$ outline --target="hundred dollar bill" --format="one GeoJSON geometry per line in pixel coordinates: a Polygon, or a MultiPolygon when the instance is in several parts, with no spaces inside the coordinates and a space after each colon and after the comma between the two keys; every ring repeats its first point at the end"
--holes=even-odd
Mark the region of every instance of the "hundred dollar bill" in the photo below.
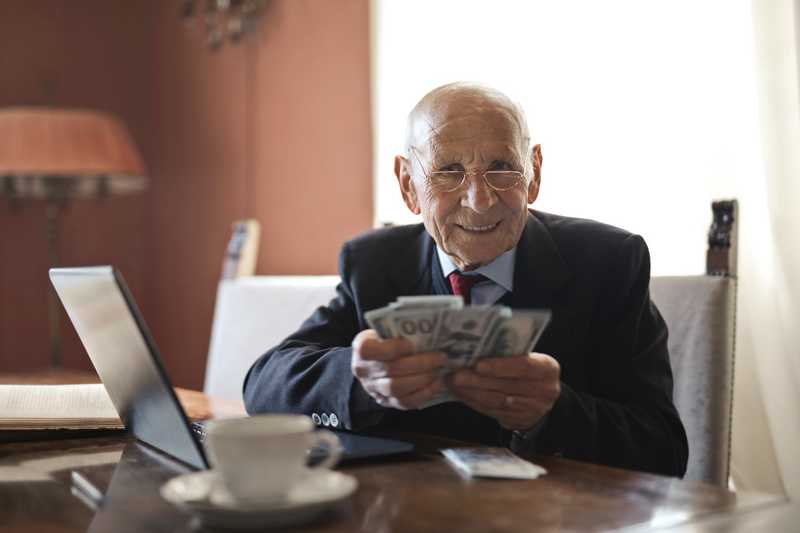
{"type": "Polygon", "coordinates": [[[400,335],[392,328],[391,317],[395,312],[411,310],[417,309],[421,310],[438,309],[458,309],[463,308],[463,300],[460,296],[442,295],[422,295],[420,296],[401,296],[395,301],[384,307],[366,312],[364,316],[371,328],[376,330],[382,338],[392,338],[400,335]]]}
{"type": "Polygon", "coordinates": [[[442,310],[441,318],[434,345],[435,351],[444,351],[447,355],[451,366],[456,368],[466,366],[477,353],[485,336],[489,334],[492,325],[502,311],[497,307],[467,307],[459,310],[442,310]]]}
{"type": "Polygon", "coordinates": [[[485,337],[484,342],[478,350],[476,356],[469,361],[470,367],[485,357],[498,357],[520,355],[525,354],[531,351],[549,322],[551,315],[550,310],[515,310],[511,317],[501,317],[493,326],[489,335],[485,337]]]}
{"type": "Polygon", "coordinates": [[[364,317],[370,327],[375,330],[382,339],[389,339],[397,336],[393,328],[393,324],[391,320],[391,316],[395,311],[387,307],[377,309],[365,312],[364,317]]]}
{"type": "Polygon", "coordinates": [[[404,337],[412,341],[417,352],[426,352],[436,349],[434,344],[441,320],[442,310],[434,308],[429,309],[416,309],[396,311],[384,317],[391,321],[392,329],[396,336],[404,337]]]}
{"type": "MultiPolygon", "coordinates": [[[[519,355],[530,352],[548,325],[551,315],[550,310],[512,310],[504,306],[464,306],[460,296],[429,295],[400,297],[387,306],[364,313],[367,323],[384,339],[406,337],[413,341],[416,351],[444,351],[448,357],[448,366],[441,370],[443,376],[461,368],[473,366],[483,358],[519,355]]],[[[456,400],[447,390],[421,407],[427,407],[456,400]]]]}
{"type": "Polygon", "coordinates": [[[442,310],[435,308],[407,309],[398,310],[386,307],[366,312],[364,317],[372,329],[376,330],[382,339],[389,339],[399,337],[405,337],[412,341],[416,350],[420,352],[430,351],[434,349],[434,344],[442,310]]]}
{"type": "Polygon", "coordinates": [[[526,352],[532,352],[551,320],[552,316],[552,312],[548,309],[538,310],[522,311],[525,312],[535,313],[533,317],[534,323],[526,352]]]}

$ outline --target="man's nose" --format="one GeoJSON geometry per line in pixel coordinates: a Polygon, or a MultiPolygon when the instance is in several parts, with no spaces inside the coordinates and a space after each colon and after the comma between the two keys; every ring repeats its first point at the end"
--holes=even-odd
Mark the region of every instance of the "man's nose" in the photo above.
{"type": "Polygon", "coordinates": [[[482,175],[478,173],[471,173],[466,178],[466,188],[462,198],[462,206],[471,208],[474,212],[482,213],[487,212],[498,200],[497,196],[495,191],[489,187],[482,175]]]}

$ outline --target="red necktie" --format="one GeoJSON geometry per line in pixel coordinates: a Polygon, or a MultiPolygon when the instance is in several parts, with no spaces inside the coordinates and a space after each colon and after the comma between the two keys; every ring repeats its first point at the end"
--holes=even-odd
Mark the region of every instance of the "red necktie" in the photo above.
{"type": "Polygon", "coordinates": [[[453,271],[448,277],[452,288],[453,294],[462,296],[465,305],[469,305],[471,301],[471,290],[474,285],[486,279],[484,275],[464,275],[457,271],[453,271]]]}

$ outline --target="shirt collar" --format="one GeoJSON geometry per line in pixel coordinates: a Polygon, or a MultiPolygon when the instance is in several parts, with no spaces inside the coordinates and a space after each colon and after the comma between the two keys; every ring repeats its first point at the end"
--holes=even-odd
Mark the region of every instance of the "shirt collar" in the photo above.
{"type": "MultiPolygon", "coordinates": [[[[506,290],[512,293],[516,246],[496,258],[490,263],[470,272],[483,275],[506,290]]],[[[450,274],[458,269],[450,257],[440,249],[437,244],[436,248],[439,261],[444,277],[447,278],[450,274]]]]}

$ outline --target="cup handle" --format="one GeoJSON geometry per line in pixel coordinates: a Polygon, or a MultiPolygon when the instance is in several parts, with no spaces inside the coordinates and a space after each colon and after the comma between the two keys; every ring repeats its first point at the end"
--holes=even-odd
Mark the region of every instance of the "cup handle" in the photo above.
{"type": "Polygon", "coordinates": [[[340,442],[338,437],[328,430],[317,430],[311,434],[314,441],[312,447],[316,447],[321,443],[325,444],[328,451],[328,456],[324,459],[312,467],[312,469],[323,468],[329,469],[334,467],[338,462],[341,456],[342,451],[340,442]]]}

